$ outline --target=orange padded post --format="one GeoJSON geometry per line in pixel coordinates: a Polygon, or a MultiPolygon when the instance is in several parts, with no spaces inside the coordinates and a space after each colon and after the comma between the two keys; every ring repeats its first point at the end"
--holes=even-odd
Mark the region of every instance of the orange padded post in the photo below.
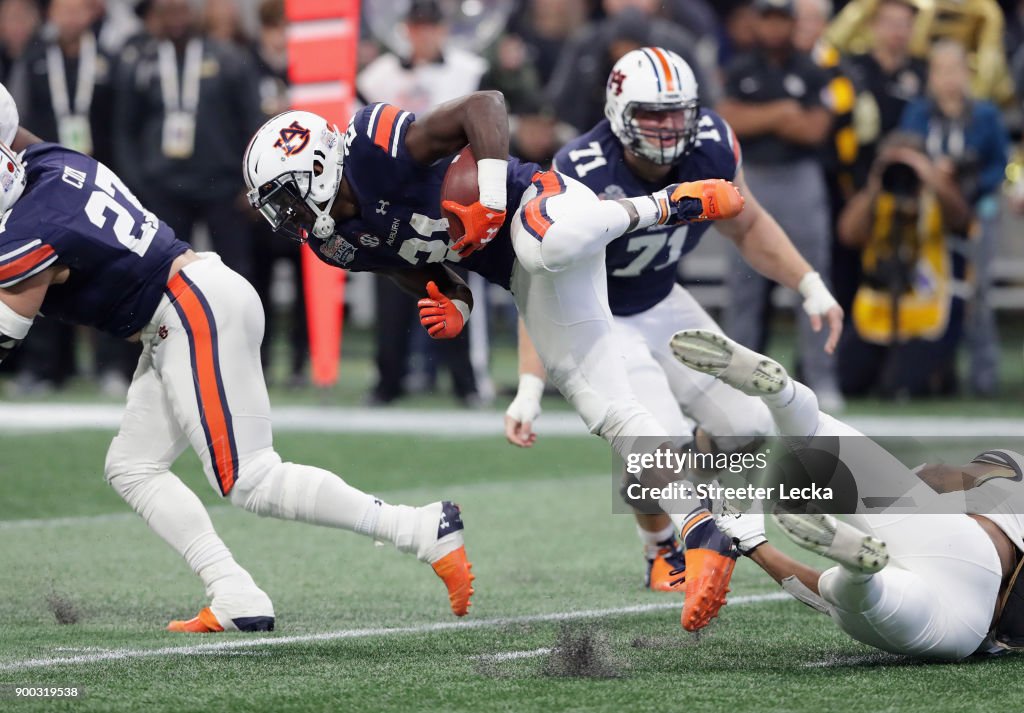
{"type": "MultiPolygon", "coordinates": [[[[359,15],[359,0],[286,0],[286,14],[289,20],[288,43],[292,108],[320,113],[344,131],[351,114],[357,52],[359,15]]],[[[345,272],[320,262],[307,245],[302,250],[303,287],[306,303],[313,382],[318,387],[326,388],[336,384],[339,373],[342,337],[345,272]]]]}

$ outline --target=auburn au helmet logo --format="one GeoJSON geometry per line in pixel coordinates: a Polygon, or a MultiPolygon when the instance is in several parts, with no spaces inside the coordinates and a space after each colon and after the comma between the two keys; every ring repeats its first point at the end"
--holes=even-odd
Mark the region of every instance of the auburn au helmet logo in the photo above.
{"type": "Polygon", "coordinates": [[[626,78],[625,73],[620,70],[616,69],[611,74],[608,81],[608,89],[612,91],[616,97],[621,95],[623,90],[623,84],[626,78]]]}
{"type": "Polygon", "coordinates": [[[300,125],[298,121],[293,121],[290,126],[280,129],[279,136],[273,147],[282,149],[286,156],[291,156],[299,153],[307,147],[310,139],[310,130],[300,125]]]}

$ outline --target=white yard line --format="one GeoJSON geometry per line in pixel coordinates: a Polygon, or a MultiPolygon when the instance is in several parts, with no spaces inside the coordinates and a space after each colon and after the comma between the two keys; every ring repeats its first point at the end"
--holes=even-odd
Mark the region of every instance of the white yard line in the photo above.
{"type": "MultiPolygon", "coordinates": [[[[348,433],[357,434],[420,434],[424,432],[423,421],[425,413],[448,426],[449,431],[460,436],[498,436],[503,434],[503,415],[499,412],[477,412],[444,410],[381,409],[291,406],[274,408],[272,414],[275,429],[284,432],[348,433]]],[[[0,407],[0,433],[48,432],[91,429],[115,431],[120,423],[124,406],[81,403],[2,403],[0,407]]],[[[942,417],[920,416],[850,416],[842,419],[868,435],[942,437],[982,437],[1019,436],[1024,430],[1024,419],[1004,418],[964,419],[952,413],[942,417]]],[[[587,431],[577,414],[569,412],[546,412],[539,423],[540,436],[586,436],[587,431]]]]}
{"type": "Polygon", "coordinates": [[[546,647],[542,647],[534,650],[526,650],[502,652],[490,654],[483,654],[470,656],[470,660],[482,661],[490,663],[534,658],[551,653],[554,649],[546,647]]]}
{"type": "MultiPolygon", "coordinates": [[[[76,665],[157,657],[205,655],[231,651],[314,642],[323,642],[347,639],[425,634],[448,631],[484,629],[523,624],[557,622],[611,617],[677,609],[681,606],[681,600],[670,602],[614,608],[572,611],[498,618],[442,622],[405,627],[350,629],[304,635],[235,639],[204,644],[143,649],[119,649],[87,653],[71,656],[38,658],[0,663],[0,672],[55,668],[76,665]]],[[[783,592],[732,597],[729,601],[730,607],[791,599],[783,592]]]]}
{"type": "MultiPolygon", "coordinates": [[[[128,510],[123,512],[64,517],[23,519],[13,520],[0,520],[0,531],[17,529],[34,528],[47,528],[66,527],[102,523],[136,521],[142,522],[140,518],[135,512],[128,510]]],[[[213,505],[206,508],[209,513],[214,514],[231,511],[242,512],[239,508],[226,505],[213,505]]]]}

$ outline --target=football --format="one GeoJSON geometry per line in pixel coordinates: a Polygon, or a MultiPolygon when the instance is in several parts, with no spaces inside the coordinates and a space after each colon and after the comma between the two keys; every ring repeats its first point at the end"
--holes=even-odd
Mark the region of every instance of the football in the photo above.
{"type": "MultiPolygon", "coordinates": [[[[476,161],[468,144],[459,153],[452,162],[446,172],[441,191],[441,198],[442,202],[449,200],[456,202],[462,205],[471,205],[479,200],[479,193],[476,161]]],[[[458,217],[442,208],[442,216],[448,220],[448,234],[453,241],[461,239],[465,232],[462,224],[458,217]]]]}

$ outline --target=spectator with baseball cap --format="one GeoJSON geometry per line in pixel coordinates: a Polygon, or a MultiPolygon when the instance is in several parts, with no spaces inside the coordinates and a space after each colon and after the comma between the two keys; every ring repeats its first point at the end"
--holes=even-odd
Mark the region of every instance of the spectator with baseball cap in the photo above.
{"type": "MultiPolygon", "coordinates": [[[[759,197],[818,274],[827,279],[830,269],[830,213],[821,155],[831,130],[832,116],[822,97],[830,78],[807,53],[794,47],[795,9],[792,0],[755,0],[757,46],[734,60],[727,72],[725,98],[718,107],[719,113],[731,124],[742,145],[745,175],[752,192],[759,197]]],[[[727,282],[730,298],[725,315],[725,329],[734,339],[755,350],[763,351],[766,347],[773,284],[751,269],[736,251],[732,252],[727,282]]],[[[806,316],[797,308],[799,358],[804,380],[815,390],[824,410],[837,410],[843,406],[837,383],[834,357],[824,352],[826,332],[814,332],[806,316]]]]}

